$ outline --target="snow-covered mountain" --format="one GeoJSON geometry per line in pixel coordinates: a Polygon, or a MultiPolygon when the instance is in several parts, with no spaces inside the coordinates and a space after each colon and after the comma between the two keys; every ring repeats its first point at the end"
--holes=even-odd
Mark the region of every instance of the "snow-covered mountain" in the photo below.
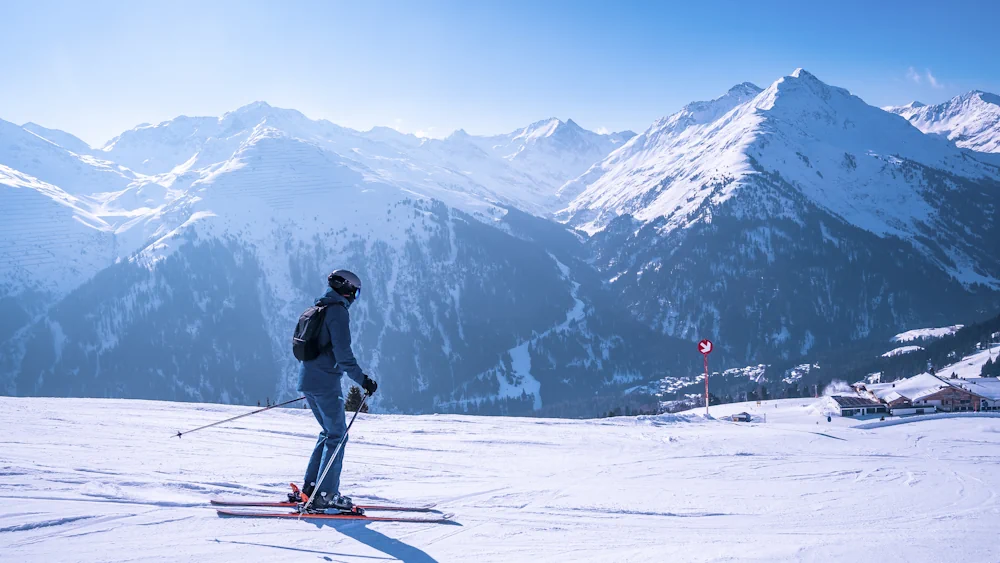
{"type": "Polygon", "coordinates": [[[527,206],[551,212],[558,204],[554,197],[562,185],[586,171],[593,164],[600,161],[635,135],[632,131],[602,135],[583,129],[572,120],[563,121],[551,117],[506,135],[479,138],[465,136],[467,140],[475,143],[487,151],[498,155],[514,168],[532,179],[539,187],[532,192],[527,206]]]}
{"type": "Polygon", "coordinates": [[[107,143],[99,154],[140,172],[153,175],[203,168],[224,160],[261,127],[275,128],[290,136],[338,153],[369,168],[370,172],[384,181],[407,186],[464,208],[462,200],[471,194],[478,199],[507,204],[538,214],[553,212],[557,205],[555,194],[559,187],[602,159],[634,134],[627,132],[602,135],[582,129],[572,121],[544,120],[507,135],[480,137],[458,131],[444,140],[422,139],[382,127],[363,132],[341,127],[324,120],[312,120],[297,111],[273,107],[263,102],[256,102],[220,117],[181,117],[156,125],[143,125],[122,134],[107,143]]]}
{"type": "Polygon", "coordinates": [[[760,91],[751,85],[740,85],[718,100],[696,104],[655,123],[563,190],[578,193],[558,216],[594,234],[590,242],[596,263],[633,315],[666,334],[687,338],[710,336],[725,342],[722,352],[734,362],[755,362],[775,354],[789,359],[804,356],[814,349],[870,336],[891,337],[894,326],[947,321],[944,308],[973,317],[992,311],[1000,302],[1000,230],[994,212],[1000,189],[1000,159],[960,149],[943,138],[923,134],[899,117],[878,109],[800,69],[760,91]]]}
{"type": "MultiPolygon", "coordinates": [[[[762,89],[744,82],[713,101],[692,103],[641,133],[598,135],[567,120],[547,119],[502,136],[480,137],[459,131],[445,139],[421,139],[383,127],[360,132],[258,102],[218,117],[185,117],[132,129],[86,155],[62,132],[0,122],[0,201],[9,220],[0,226],[0,389],[7,393],[157,398],[248,403],[293,392],[297,367],[287,350],[289,331],[301,310],[323,291],[327,271],[349,267],[366,279],[365,297],[353,307],[356,353],[381,384],[377,409],[573,415],[603,412],[625,400],[646,401],[646,391],[685,387],[701,365],[689,341],[709,336],[718,343],[712,364],[721,370],[773,364],[773,384],[797,382],[786,370],[812,362],[812,354],[868,338],[881,342],[913,326],[943,326],[1000,309],[1000,231],[996,219],[1000,156],[961,149],[800,70],[762,89]]],[[[733,376],[731,392],[747,392],[751,378],[733,376]]]]}
{"type": "MultiPolygon", "coordinates": [[[[755,97],[761,92],[760,88],[750,83],[742,83],[732,88],[724,95],[711,101],[693,102],[674,114],[656,121],[647,131],[633,138],[622,148],[596,164],[584,174],[559,188],[560,201],[569,202],[577,198],[586,190],[593,192],[604,191],[610,196],[620,187],[639,184],[633,191],[643,191],[669,171],[661,168],[678,155],[686,143],[697,145],[709,126],[735,107],[755,97]]],[[[575,201],[563,214],[583,215],[588,212],[579,209],[585,198],[580,198],[579,202],[575,201]]],[[[596,226],[583,225],[584,230],[593,231],[596,226]]],[[[582,223],[580,217],[576,217],[575,223],[582,223]]],[[[600,225],[600,218],[595,218],[596,223],[600,225]]]]}
{"type": "MultiPolygon", "coordinates": [[[[468,156],[447,141],[429,142],[382,129],[359,133],[258,102],[218,118],[183,118],[125,132],[87,160],[20,127],[5,133],[25,147],[0,155],[0,196],[23,220],[4,224],[4,322],[0,336],[0,384],[6,392],[20,394],[121,396],[248,403],[293,392],[297,366],[287,353],[288,332],[301,310],[323,291],[328,270],[348,266],[366,279],[365,297],[351,310],[356,324],[355,349],[366,368],[383,383],[377,398],[382,409],[586,413],[595,394],[616,396],[646,374],[661,373],[670,353],[654,333],[615,308],[581,254],[582,242],[565,228],[503,205],[516,198],[499,193],[508,174],[543,194],[533,176],[544,160],[579,151],[600,159],[614,147],[616,137],[590,134],[561,122],[521,140],[523,147],[510,153],[518,135],[487,141],[474,137],[461,143],[468,156]],[[117,192],[90,180],[95,171],[117,171],[117,192]],[[493,174],[484,182],[467,169],[493,174]],[[69,175],[63,162],[81,162],[69,175]]],[[[554,198],[556,178],[548,186],[554,198]]]]}
{"type": "Polygon", "coordinates": [[[79,155],[89,155],[95,151],[85,142],[71,134],[60,130],[50,129],[34,123],[29,122],[20,126],[25,130],[34,133],[34,134],[79,155]]]}
{"type": "Polygon", "coordinates": [[[923,132],[941,135],[955,142],[958,146],[982,152],[1000,152],[1000,96],[982,91],[972,91],[940,104],[929,106],[916,101],[904,106],[892,106],[883,108],[887,111],[903,116],[923,132]]]}
{"type": "Polygon", "coordinates": [[[137,179],[137,174],[116,163],[89,155],[77,153],[33,131],[0,119],[0,163],[20,172],[61,188],[68,193],[76,195],[116,192],[124,189],[137,179]]]}
{"type": "Polygon", "coordinates": [[[93,214],[84,201],[54,186],[0,164],[0,207],[3,218],[0,222],[0,342],[4,341],[41,312],[54,295],[64,294],[80,283],[112,264],[116,256],[113,229],[105,220],[93,214]]]}

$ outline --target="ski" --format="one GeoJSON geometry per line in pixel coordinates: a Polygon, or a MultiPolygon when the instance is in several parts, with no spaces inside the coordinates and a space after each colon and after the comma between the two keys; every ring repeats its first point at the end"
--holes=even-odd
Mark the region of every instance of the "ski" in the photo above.
{"type": "MultiPolygon", "coordinates": [[[[215,506],[238,507],[255,507],[292,508],[296,507],[298,503],[287,501],[270,502],[268,501],[251,501],[229,500],[213,499],[209,502],[215,506]]],[[[434,512],[435,504],[431,504],[415,506],[391,505],[367,504],[357,504],[356,506],[364,510],[379,511],[418,512],[434,512]]]]}
{"type": "MultiPolygon", "coordinates": [[[[239,507],[282,507],[293,508],[309,499],[295,483],[289,483],[292,493],[288,495],[288,501],[248,501],[234,500],[230,501],[214,499],[210,501],[212,505],[220,506],[239,507]]],[[[360,504],[355,506],[363,510],[380,511],[411,512],[441,512],[433,509],[437,504],[430,504],[413,506],[372,504],[360,504]]]]}
{"type": "Polygon", "coordinates": [[[307,520],[340,520],[394,522],[427,523],[445,523],[450,521],[454,515],[450,513],[423,517],[417,516],[413,517],[399,516],[372,516],[348,513],[335,514],[286,512],[253,512],[234,510],[217,509],[217,513],[221,516],[228,517],[300,519],[307,520]]]}

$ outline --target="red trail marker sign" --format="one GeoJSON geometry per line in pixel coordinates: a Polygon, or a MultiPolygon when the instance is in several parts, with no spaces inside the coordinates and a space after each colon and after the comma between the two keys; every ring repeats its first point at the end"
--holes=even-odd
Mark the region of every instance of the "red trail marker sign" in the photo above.
{"type": "Polygon", "coordinates": [[[698,344],[698,351],[702,354],[704,359],[705,379],[705,400],[706,416],[709,416],[709,387],[708,380],[709,376],[708,363],[708,356],[713,351],[714,347],[713,343],[707,339],[703,339],[698,344]]]}

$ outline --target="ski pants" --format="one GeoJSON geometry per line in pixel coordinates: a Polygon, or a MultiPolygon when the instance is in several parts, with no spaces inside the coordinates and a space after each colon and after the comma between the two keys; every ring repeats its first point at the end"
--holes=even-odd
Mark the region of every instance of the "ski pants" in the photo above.
{"type": "Polygon", "coordinates": [[[327,475],[312,494],[317,496],[325,492],[327,498],[339,493],[340,480],[346,443],[346,426],[344,402],[340,388],[324,391],[303,393],[311,410],[322,428],[308,465],[303,481],[304,486],[317,482],[342,438],[344,439],[344,445],[337,454],[327,475]]]}

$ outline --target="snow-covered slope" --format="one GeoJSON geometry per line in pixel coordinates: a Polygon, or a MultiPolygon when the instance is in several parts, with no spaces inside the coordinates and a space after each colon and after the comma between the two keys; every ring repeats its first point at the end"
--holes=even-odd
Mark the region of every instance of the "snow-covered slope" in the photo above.
{"type": "Polygon", "coordinates": [[[826,85],[801,68],[762,91],[749,84],[739,85],[717,101],[697,103],[659,122],[594,168],[605,170],[566,209],[563,214],[592,233],[626,212],[642,222],[664,217],[670,229],[704,218],[698,212],[705,201],[717,206],[735,195],[749,178],[765,172],[777,172],[808,199],[850,223],[876,234],[913,235],[919,223],[930,221],[935,211],[912,177],[902,174],[907,161],[976,179],[1000,179],[1000,171],[993,165],[978,162],[942,141],[924,135],[842,89],[826,85]]]}
{"type": "Polygon", "coordinates": [[[929,106],[916,101],[904,106],[886,107],[885,110],[905,117],[917,128],[926,133],[941,135],[955,142],[958,146],[982,152],[1000,152],[1000,96],[982,91],[972,91],[940,104],[929,106]]]}
{"type": "Polygon", "coordinates": [[[487,150],[500,156],[514,168],[529,176],[538,187],[532,192],[530,203],[542,209],[553,210],[555,205],[554,196],[561,186],[569,180],[575,178],[634,136],[631,131],[602,135],[583,129],[571,119],[564,122],[555,118],[534,123],[522,129],[506,135],[481,138],[471,137],[472,141],[487,150]]]}
{"type": "MultiPolygon", "coordinates": [[[[750,82],[732,87],[725,95],[710,101],[693,102],[671,116],[656,121],[648,130],[632,139],[606,159],[596,164],[582,176],[568,183],[559,190],[560,199],[572,204],[561,214],[574,217],[574,223],[582,223],[585,230],[593,231],[623,210],[617,208],[615,215],[610,215],[614,206],[649,190],[655,190],[663,177],[676,177],[675,168],[695,166],[691,174],[703,175],[703,171],[692,163],[699,154],[685,154],[685,147],[695,146],[702,151],[707,150],[702,144],[704,136],[711,134],[712,124],[735,107],[752,99],[762,91],[750,82]],[[586,190],[589,195],[580,196],[586,190]]],[[[725,155],[713,155],[705,160],[716,166],[725,166],[725,155]]],[[[640,219],[644,213],[634,213],[640,219]]]]}
{"type": "Polygon", "coordinates": [[[0,164],[58,187],[67,193],[79,196],[103,192],[116,192],[124,189],[137,178],[133,172],[115,163],[72,151],[15,124],[0,120],[0,164]]]}
{"type": "Polygon", "coordinates": [[[181,117],[155,125],[142,125],[111,140],[100,150],[103,156],[147,174],[163,174],[182,166],[186,170],[203,168],[225,160],[260,127],[276,129],[290,136],[322,147],[363,165],[384,181],[406,186],[460,206],[460,199],[470,195],[481,200],[512,204],[527,211],[542,214],[555,210],[555,193],[560,186],[606,156],[630,136],[631,132],[601,135],[583,129],[571,121],[545,120],[510,134],[486,137],[472,136],[460,131],[443,140],[421,139],[381,127],[364,132],[341,127],[324,120],[312,120],[297,111],[273,107],[263,102],[256,102],[219,117],[181,117]]]}
{"type": "Polygon", "coordinates": [[[75,136],[67,132],[55,129],[50,129],[34,123],[30,122],[21,125],[22,128],[56,144],[70,151],[80,155],[87,155],[95,152],[88,144],[75,136]]]}
{"type": "Polygon", "coordinates": [[[890,342],[899,343],[904,343],[924,340],[929,341],[952,335],[965,326],[960,324],[946,327],[913,329],[895,335],[890,342]]]}
{"type": "MultiPolygon", "coordinates": [[[[0,123],[0,163],[7,167],[6,196],[24,193],[53,220],[21,222],[5,231],[9,257],[0,301],[0,389],[16,394],[87,395],[234,402],[293,393],[296,367],[287,350],[288,327],[319,292],[329,269],[350,266],[368,281],[364,299],[354,307],[357,352],[364,366],[386,383],[378,407],[410,412],[440,411],[587,415],[620,406],[607,400],[656,401],[641,394],[655,381],[673,389],[697,372],[681,339],[716,338],[719,366],[804,365],[812,351],[870,337],[884,340],[910,326],[937,326],[999,306],[1000,236],[995,218],[997,172],[992,155],[962,150],[801,71],[762,89],[742,83],[717,100],[691,104],[639,136],[591,134],[569,120],[547,119],[506,135],[479,138],[460,131],[443,140],[420,139],[380,127],[363,133],[257,102],[215,118],[183,118],[127,131],[90,156],[75,153],[43,137],[58,134],[0,123]],[[568,198],[564,218],[595,233],[589,240],[543,217],[568,198]],[[48,236],[62,222],[72,222],[71,236],[48,236]]],[[[790,372],[774,379],[796,383],[790,372]]]]}
{"type": "MultiPolygon", "coordinates": [[[[90,204],[106,222],[115,251],[100,271],[64,278],[74,291],[58,294],[43,315],[22,315],[16,335],[3,344],[0,385],[16,394],[116,396],[233,402],[294,393],[297,365],[288,353],[286,335],[303,308],[322,292],[327,271],[348,266],[366,279],[365,297],[353,307],[356,351],[368,371],[382,381],[381,407],[408,411],[453,410],[461,412],[526,413],[623,388],[638,374],[657,374],[667,362],[663,343],[644,336],[648,329],[615,312],[579,254],[583,244],[562,227],[490,204],[490,198],[458,187],[394,179],[403,161],[371,156],[395,150],[352,133],[368,151],[364,157],[344,148],[345,138],[324,137],[331,125],[310,121],[295,112],[254,105],[221,120],[257,124],[222,140],[212,136],[201,146],[198,155],[230,153],[223,160],[200,167],[197,155],[176,166],[164,159],[171,171],[147,177],[112,197],[91,197],[90,204]],[[162,190],[143,200],[143,190],[159,186],[162,190]],[[143,207],[130,211],[120,208],[138,200],[143,207]],[[532,284],[510,284],[508,280],[531,278],[532,284]],[[65,328],[65,339],[50,327],[65,328]],[[56,354],[33,352],[55,348],[56,354]]],[[[122,150],[138,137],[152,133],[143,128],[122,137],[114,146],[122,150]]],[[[581,404],[560,412],[580,414],[594,407],[581,404]]]]}
{"type": "Polygon", "coordinates": [[[78,284],[78,280],[89,278],[112,263],[115,258],[110,224],[90,212],[84,202],[54,186],[0,164],[0,207],[3,211],[3,219],[0,223],[0,296],[16,295],[22,292],[64,292],[78,284]]]}
{"type": "Polygon", "coordinates": [[[886,352],[881,355],[881,357],[892,357],[919,351],[924,349],[923,347],[914,345],[908,346],[903,346],[895,348],[886,352]]]}
{"type": "Polygon", "coordinates": [[[1000,358],[1000,344],[992,343],[983,349],[967,356],[953,363],[937,369],[937,373],[942,377],[949,377],[953,375],[958,378],[964,379],[977,378],[981,377],[983,367],[988,361],[995,362],[1000,358]]]}
{"type": "Polygon", "coordinates": [[[994,207],[1000,191],[1000,168],[994,155],[966,151],[939,137],[924,134],[905,121],[799,69],[762,90],[744,83],[715,101],[695,104],[655,124],[562,190],[573,198],[558,217],[595,235],[590,242],[599,268],[637,318],[668,334],[693,339],[713,337],[728,344],[721,351],[730,366],[767,361],[775,353],[786,360],[806,356],[812,349],[872,336],[888,339],[902,326],[946,321],[940,300],[972,317],[985,314],[1000,306],[1000,229],[994,207]]]}
{"type": "Polygon", "coordinates": [[[212,498],[262,499],[284,496],[289,481],[299,481],[318,428],[309,411],[280,409],[176,439],[172,433],[248,412],[251,408],[140,401],[0,398],[0,422],[6,433],[0,453],[0,550],[5,560],[26,562],[135,560],[142,561],[403,561],[414,563],[541,561],[860,561],[885,544],[887,535],[905,550],[880,550],[879,561],[993,561],[996,513],[1000,508],[1000,440],[995,419],[949,419],[864,431],[845,427],[856,421],[835,417],[831,424],[805,400],[766,402],[758,409],[768,417],[766,425],[708,421],[694,415],[580,421],[456,416],[359,415],[347,451],[341,490],[357,499],[427,504],[455,514],[453,524],[331,523],[221,519],[207,503],[212,498]]]}

